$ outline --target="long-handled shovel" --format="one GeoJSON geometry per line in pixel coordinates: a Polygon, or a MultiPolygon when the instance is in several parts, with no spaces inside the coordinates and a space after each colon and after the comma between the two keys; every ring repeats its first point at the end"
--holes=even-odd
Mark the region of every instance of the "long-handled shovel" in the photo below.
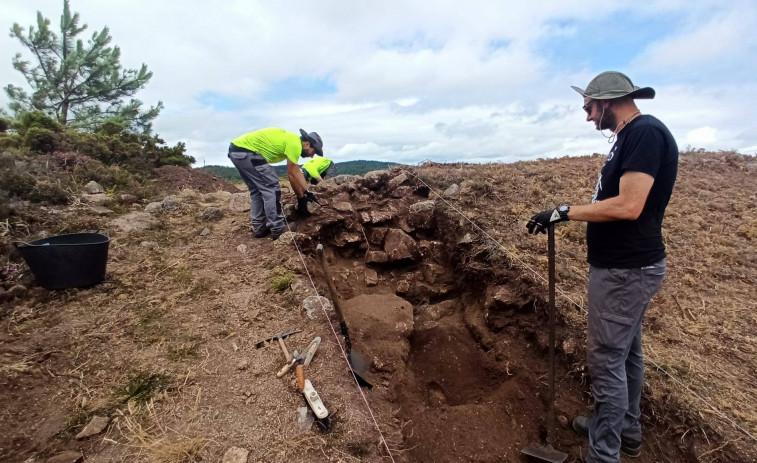
{"type": "Polygon", "coordinates": [[[549,390],[547,424],[547,432],[546,445],[542,445],[534,444],[523,449],[522,453],[537,459],[553,463],[561,463],[565,461],[568,455],[553,448],[554,441],[555,427],[554,399],[555,393],[555,363],[554,359],[555,343],[555,255],[554,224],[550,224],[548,228],[548,248],[549,282],[549,390]]]}
{"type": "Polygon", "coordinates": [[[323,244],[318,244],[316,250],[320,258],[321,262],[326,278],[332,301],[339,320],[341,332],[345,340],[345,346],[348,357],[349,363],[358,382],[363,387],[372,388],[372,383],[365,378],[369,375],[369,365],[358,351],[352,349],[348,330],[338,298],[335,286],[334,286],[323,249],[323,244]]]}

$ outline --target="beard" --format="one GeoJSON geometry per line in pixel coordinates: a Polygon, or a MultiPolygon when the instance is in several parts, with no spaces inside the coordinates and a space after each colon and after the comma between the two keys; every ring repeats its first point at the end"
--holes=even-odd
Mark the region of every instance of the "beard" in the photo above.
{"type": "Polygon", "coordinates": [[[597,130],[609,130],[614,131],[617,127],[617,118],[613,112],[609,108],[601,110],[600,115],[601,113],[600,120],[596,124],[597,130]]]}

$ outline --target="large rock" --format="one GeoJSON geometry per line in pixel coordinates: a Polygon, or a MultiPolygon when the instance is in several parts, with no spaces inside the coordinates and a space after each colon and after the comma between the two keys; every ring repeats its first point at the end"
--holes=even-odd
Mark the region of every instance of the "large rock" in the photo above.
{"type": "Polygon", "coordinates": [[[396,211],[389,209],[391,210],[377,210],[365,211],[361,212],[361,221],[364,223],[370,223],[375,224],[384,222],[392,220],[397,215],[396,211]]]}
{"type": "Polygon", "coordinates": [[[355,175],[349,175],[345,174],[343,175],[339,175],[333,178],[332,180],[338,185],[348,184],[356,181],[362,177],[355,175]]]}
{"type": "Polygon", "coordinates": [[[408,225],[414,228],[427,229],[433,228],[435,222],[434,219],[435,201],[431,200],[417,202],[410,206],[407,221],[408,225]]]}
{"type": "Polygon", "coordinates": [[[389,171],[385,170],[381,170],[377,171],[372,171],[364,174],[362,181],[357,182],[372,190],[377,190],[386,184],[388,180],[390,175],[389,171]]]}
{"type": "Polygon", "coordinates": [[[408,177],[406,173],[402,172],[400,174],[394,177],[389,180],[388,185],[391,190],[393,190],[400,186],[403,183],[408,180],[409,177],[408,177]]]}
{"type": "Polygon", "coordinates": [[[387,233],[384,243],[384,250],[388,257],[389,261],[394,261],[407,259],[416,260],[419,256],[419,249],[417,244],[413,238],[401,230],[397,229],[390,229],[387,233]]]}
{"type": "Polygon", "coordinates": [[[232,194],[229,202],[229,207],[231,211],[236,212],[246,212],[250,210],[250,197],[248,193],[236,193],[232,194]]]}

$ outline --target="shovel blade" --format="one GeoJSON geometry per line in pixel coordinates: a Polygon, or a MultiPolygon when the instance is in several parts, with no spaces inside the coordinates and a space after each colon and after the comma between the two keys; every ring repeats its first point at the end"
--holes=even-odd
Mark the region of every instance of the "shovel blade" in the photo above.
{"type": "Polygon", "coordinates": [[[552,463],[562,463],[566,460],[568,455],[557,450],[553,449],[551,445],[542,446],[540,445],[532,445],[523,449],[522,453],[531,457],[534,458],[552,463]]]}
{"type": "Polygon", "coordinates": [[[353,350],[351,350],[349,354],[349,361],[353,371],[361,387],[372,388],[373,386],[371,382],[367,378],[369,375],[369,366],[361,354],[353,350]]]}

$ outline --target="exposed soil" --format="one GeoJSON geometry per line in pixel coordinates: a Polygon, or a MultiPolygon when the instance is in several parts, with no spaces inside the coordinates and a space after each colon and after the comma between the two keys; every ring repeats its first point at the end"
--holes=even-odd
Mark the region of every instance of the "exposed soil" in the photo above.
{"type": "MultiPolygon", "coordinates": [[[[287,215],[292,231],[275,242],[252,238],[246,214],[228,210],[228,194],[185,191],[179,196],[183,209],[159,216],[159,224],[142,231],[113,232],[106,281],[91,288],[50,292],[33,286],[19,297],[5,301],[0,336],[0,395],[0,461],[39,461],[68,449],[82,452],[88,461],[219,461],[230,446],[248,449],[250,461],[523,462],[522,447],[545,442],[547,400],[546,241],[526,234],[523,224],[531,212],[561,202],[579,203],[589,198],[602,158],[596,156],[504,165],[426,165],[329,180],[314,189],[323,206],[311,206],[312,216],[287,215]],[[285,361],[275,342],[256,350],[255,342],[294,329],[304,330],[286,339],[290,350],[303,348],[317,335],[323,340],[313,363],[304,370],[331,413],[328,431],[298,426],[297,409],[305,404],[292,375],[274,376],[285,361]],[[340,347],[343,342],[335,312],[319,304],[310,319],[302,301],[315,294],[330,297],[315,247],[322,242],[355,350],[369,362],[371,389],[356,387],[340,347]],[[73,438],[94,414],[113,419],[104,434],[82,440],[73,438]],[[202,223],[197,215],[209,206],[221,207],[225,216],[218,222],[202,223]],[[439,198],[452,183],[460,186],[458,193],[439,198]]],[[[640,462],[745,462],[757,460],[754,443],[743,431],[757,432],[757,395],[752,372],[757,371],[753,282],[757,277],[754,176],[755,160],[725,153],[684,155],[678,182],[665,224],[670,273],[662,291],[653,301],[645,325],[648,374],[643,403],[644,447],[640,462]],[[710,413],[692,391],[717,408],[710,413]]],[[[556,448],[568,454],[568,461],[580,461],[587,443],[569,428],[573,416],[590,412],[589,378],[584,374],[584,316],[586,269],[582,225],[568,222],[558,229],[558,290],[556,448]]]]}

